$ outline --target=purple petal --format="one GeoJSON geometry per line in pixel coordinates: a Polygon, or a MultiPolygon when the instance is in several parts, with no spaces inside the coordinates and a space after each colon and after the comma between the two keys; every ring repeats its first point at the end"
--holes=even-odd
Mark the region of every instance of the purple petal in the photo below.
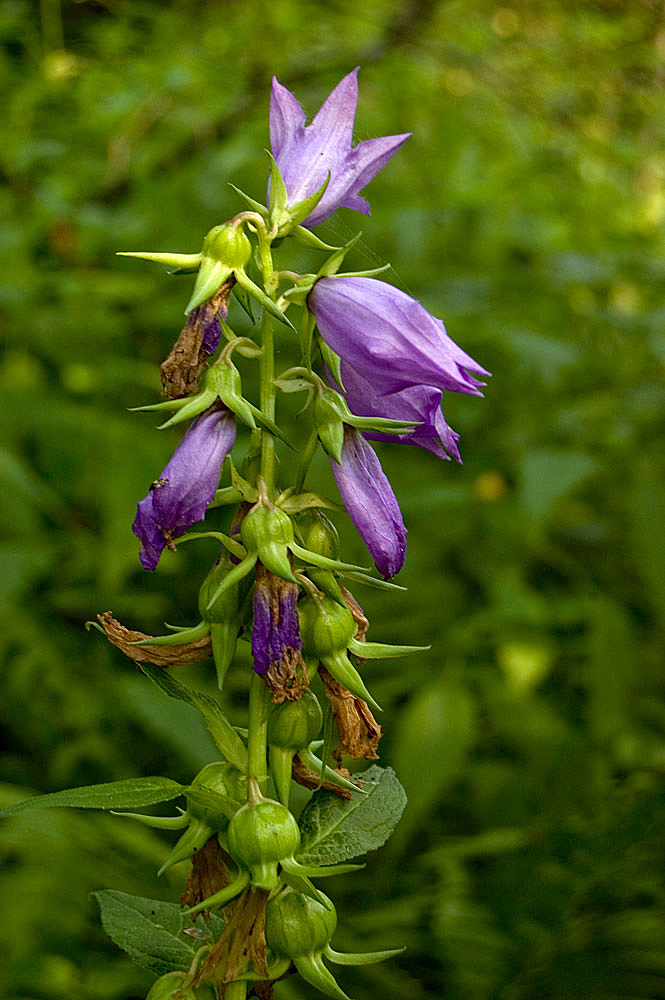
{"type": "Polygon", "coordinates": [[[358,94],[357,68],[341,80],[326,100],[309,126],[305,126],[305,115],[295,97],[274,78],[271,98],[270,127],[272,150],[286,185],[289,206],[295,205],[316,192],[330,175],[328,186],[320,202],[302,224],[311,228],[329,217],[341,206],[349,207],[369,214],[369,205],[358,193],[382,168],[410,134],[385,137],[361,142],[355,149],[351,146],[358,94]]]}
{"type": "Polygon", "coordinates": [[[386,578],[394,576],[403,567],[406,550],[406,530],[396,497],[375,453],[359,432],[349,426],[345,428],[341,465],[331,459],[333,471],[344,504],[353,522],[369,551],[379,572],[386,578]]]}
{"type": "Polygon", "coordinates": [[[435,386],[444,390],[480,395],[479,382],[469,372],[490,375],[448,337],[442,322],[431,315],[420,303],[392,285],[372,278],[339,276],[318,279],[308,298],[308,306],[314,314],[322,337],[332,349],[373,383],[377,395],[392,394],[417,384],[435,386]]]}
{"type": "Polygon", "coordinates": [[[145,569],[154,571],[165,546],[172,544],[172,540],[181,536],[194,524],[203,518],[217,488],[222,464],[235,442],[236,431],[234,415],[224,407],[215,405],[193,421],[161,475],[151,486],[147,496],[137,504],[137,515],[131,528],[141,543],[139,557],[145,569]]]}
{"type": "Polygon", "coordinates": [[[418,421],[420,425],[403,435],[376,432],[364,433],[366,438],[419,446],[446,460],[451,456],[461,461],[457,443],[460,436],[448,426],[441,410],[442,391],[434,386],[413,386],[393,394],[378,396],[372,383],[346,362],[342,362],[341,371],[347,402],[352,412],[358,416],[383,417],[393,419],[418,421]]]}
{"type": "Polygon", "coordinates": [[[257,574],[257,583],[253,600],[253,611],[252,650],[254,671],[263,676],[272,664],[289,659],[293,651],[301,652],[302,644],[299,628],[299,618],[297,609],[298,587],[265,571],[257,574]]]}

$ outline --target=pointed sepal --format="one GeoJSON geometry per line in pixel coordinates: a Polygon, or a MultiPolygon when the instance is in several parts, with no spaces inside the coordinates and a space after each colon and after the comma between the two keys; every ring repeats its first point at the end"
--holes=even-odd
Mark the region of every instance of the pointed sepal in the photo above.
{"type": "Polygon", "coordinates": [[[158,871],[158,875],[162,875],[167,869],[191,857],[203,847],[215,832],[207,823],[199,819],[191,818],[188,827],[174,846],[167,858],[158,871]]]}
{"type": "Polygon", "coordinates": [[[229,885],[194,906],[183,910],[183,915],[192,917],[206,909],[217,909],[226,905],[243,891],[248,885],[250,881],[250,873],[245,869],[240,869],[236,876],[229,885]]]}
{"type": "Polygon", "coordinates": [[[293,960],[298,971],[305,980],[321,992],[338,1000],[350,1000],[349,996],[343,992],[330,972],[324,964],[321,955],[310,954],[295,956],[293,960]]]}
{"type": "Polygon", "coordinates": [[[132,251],[128,252],[117,252],[117,256],[126,256],[145,260],[161,264],[167,267],[182,269],[198,268],[202,260],[202,254],[184,254],[165,252],[145,252],[132,251]]]}
{"type": "Polygon", "coordinates": [[[152,637],[142,640],[130,642],[129,645],[138,647],[145,646],[175,646],[197,641],[207,636],[210,630],[207,622],[200,622],[198,625],[162,636],[152,637]]]}
{"type": "Polygon", "coordinates": [[[381,707],[369,692],[356,668],[352,665],[345,653],[339,652],[333,655],[320,658],[325,667],[339,683],[357,697],[367,702],[379,711],[383,711],[381,707]]]}
{"type": "Polygon", "coordinates": [[[331,962],[341,965],[357,966],[369,964],[374,964],[394,957],[405,952],[405,947],[394,949],[364,953],[342,953],[335,951],[329,944],[324,950],[324,954],[331,962]]]}
{"type": "Polygon", "coordinates": [[[364,659],[396,658],[402,656],[426,651],[431,649],[431,645],[421,646],[393,645],[389,644],[370,642],[359,642],[353,637],[348,644],[349,650],[355,655],[364,659]]]}

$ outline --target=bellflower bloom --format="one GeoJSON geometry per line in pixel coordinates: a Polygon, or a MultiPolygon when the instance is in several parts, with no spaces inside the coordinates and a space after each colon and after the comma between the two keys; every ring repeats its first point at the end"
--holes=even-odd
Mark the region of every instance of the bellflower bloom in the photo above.
{"type": "Polygon", "coordinates": [[[155,570],[165,545],[173,549],[173,540],[185,534],[191,526],[203,518],[217,488],[223,461],[235,443],[236,429],[234,416],[226,407],[216,404],[193,421],[159,478],[153,482],[146,497],[137,504],[137,514],[131,529],[141,542],[139,556],[144,569],[155,570]]]}
{"type": "Polygon", "coordinates": [[[351,144],[358,97],[357,68],[342,79],[326,100],[310,125],[305,126],[306,114],[293,94],[273,77],[270,110],[270,134],[272,151],[286,186],[290,208],[313,194],[324,184],[330,172],[330,181],[318,205],[301,224],[310,229],[328,218],[340,207],[347,207],[370,215],[369,203],[358,193],[386,164],[411,133],[382,137],[361,142],[353,149],[351,144]]]}
{"type": "Polygon", "coordinates": [[[482,384],[469,373],[484,375],[490,374],[454,343],[447,333],[442,321],[435,318],[416,300],[389,283],[366,277],[346,277],[342,276],[320,278],[314,285],[307,301],[324,340],[342,359],[348,362],[366,379],[372,382],[376,394],[382,396],[398,392],[416,385],[433,386],[441,389],[477,395],[482,395],[479,388],[482,384]]]}
{"type": "Polygon", "coordinates": [[[406,530],[398,503],[391,486],[371,446],[356,429],[346,426],[344,430],[344,439],[341,464],[331,459],[332,469],[343,501],[350,517],[368,549],[379,572],[386,578],[394,576],[403,567],[406,550],[406,530]]]}
{"type": "Polygon", "coordinates": [[[372,432],[364,434],[365,438],[419,446],[444,459],[455,458],[461,462],[458,446],[459,434],[448,426],[441,409],[442,391],[434,386],[419,385],[409,387],[398,392],[382,396],[377,395],[374,384],[365,378],[347,362],[341,362],[341,372],[348,406],[355,415],[362,416],[379,417],[418,422],[418,426],[404,434],[395,434],[372,432]]]}

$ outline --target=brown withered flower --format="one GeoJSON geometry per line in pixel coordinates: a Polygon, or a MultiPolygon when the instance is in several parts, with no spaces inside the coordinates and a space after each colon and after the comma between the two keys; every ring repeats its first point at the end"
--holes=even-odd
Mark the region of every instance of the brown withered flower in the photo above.
{"type": "Polygon", "coordinates": [[[201,374],[208,360],[216,351],[222,333],[218,316],[225,320],[227,316],[230,294],[236,279],[232,274],[212,297],[191,311],[183,328],[171,351],[160,367],[160,374],[163,395],[169,399],[177,399],[197,392],[201,374]]]}
{"type": "Polygon", "coordinates": [[[256,588],[253,601],[254,621],[252,635],[252,649],[255,671],[261,676],[272,693],[274,704],[299,700],[309,683],[305,664],[303,659],[297,607],[298,589],[297,585],[281,578],[267,570],[259,560],[256,565],[256,588]]]}
{"type": "Polygon", "coordinates": [[[326,695],[331,705],[338,731],[340,742],[334,753],[336,760],[340,762],[344,753],[355,759],[378,760],[379,756],[377,751],[381,733],[381,727],[375,719],[367,703],[353,694],[336,680],[323,665],[319,666],[319,675],[324,685],[326,695]]]}
{"type": "Polygon", "coordinates": [[[110,642],[136,663],[147,663],[164,668],[176,665],[185,665],[204,661],[212,657],[212,648],[211,639],[209,635],[193,641],[172,646],[136,646],[131,643],[153,638],[143,632],[128,629],[112,616],[112,612],[108,611],[96,616],[110,642]]]}

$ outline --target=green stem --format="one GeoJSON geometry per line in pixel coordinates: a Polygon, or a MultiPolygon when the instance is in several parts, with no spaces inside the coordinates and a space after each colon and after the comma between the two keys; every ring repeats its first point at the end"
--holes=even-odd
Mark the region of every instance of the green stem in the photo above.
{"type": "Polygon", "coordinates": [[[257,780],[261,792],[265,792],[267,781],[267,738],[268,716],[270,700],[270,692],[259,675],[252,671],[249,699],[248,766],[248,778],[257,780]]]}
{"type": "Polygon", "coordinates": [[[246,1000],[247,990],[247,983],[242,981],[235,981],[225,985],[225,1000],[246,1000]]]}
{"type": "MultiPolygon", "coordinates": [[[[263,352],[261,358],[260,409],[270,420],[274,421],[276,391],[273,383],[275,363],[274,356],[274,319],[264,308],[262,326],[262,344],[263,352]]],[[[269,496],[273,497],[275,490],[275,437],[269,432],[262,429],[261,456],[261,473],[266,484],[269,496]]]]}

